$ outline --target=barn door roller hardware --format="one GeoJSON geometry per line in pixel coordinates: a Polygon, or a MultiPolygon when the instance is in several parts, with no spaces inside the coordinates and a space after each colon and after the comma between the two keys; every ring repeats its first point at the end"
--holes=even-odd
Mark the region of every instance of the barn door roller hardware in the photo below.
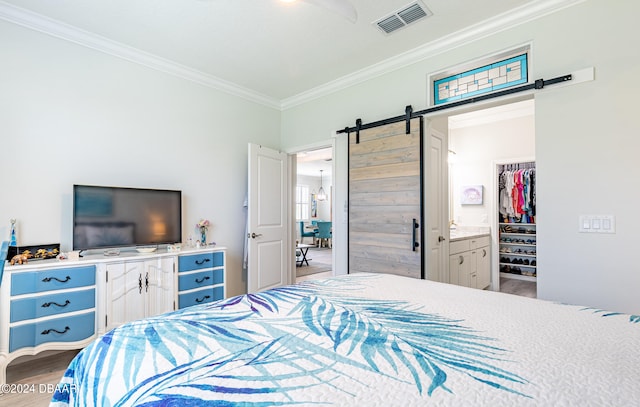
{"type": "Polygon", "coordinates": [[[411,133],[411,128],[410,121],[412,116],[413,110],[411,105],[409,105],[405,107],[405,111],[406,129],[406,133],[407,135],[411,133]]]}
{"type": "Polygon", "coordinates": [[[359,117],[356,121],[356,125],[355,129],[356,133],[356,144],[359,144],[360,140],[360,132],[362,125],[362,121],[359,117]]]}
{"type": "Polygon", "coordinates": [[[337,131],[338,134],[343,133],[348,133],[352,131],[357,131],[356,138],[356,143],[359,143],[359,131],[399,122],[403,121],[407,121],[407,134],[410,134],[410,128],[409,119],[421,116],[430,113],[477,102],[534,89],[538,90],[542,89],[546,86],[564,82],[572,80],[572,75],[568,74],[547,80],[539,79],[532,83],[492,93],[466,99],[450,103],[432,107],[424,110],[413,112],[411,106],[406,106],[404,115],[390,118],[366,124],[362,124],[362,119],[357,119],[355,128],[347,128],[337,131]]]}

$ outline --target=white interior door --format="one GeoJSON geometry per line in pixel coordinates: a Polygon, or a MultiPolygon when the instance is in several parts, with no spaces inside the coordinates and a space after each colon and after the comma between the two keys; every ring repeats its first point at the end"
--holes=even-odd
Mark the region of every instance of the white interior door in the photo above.
{"type": "Polygon", "coordinates": [[[448,142],[445,135],[437,131],[428,125],[428,135],[425,142],[426,172],[425,176],[426,206],[426,222],[427,240],[426,261],[427,265],[425,279],[442,282],[449,283],[448,252],[448,199],[447,166],[448,142]]]}
{"type": "Polygon", "coordinates": [[[247,289],[249,294],[291,283],[289,269],[293,261],[293,253],[287,238],[289,206],[287,198],[288,194],[287,172],[287,154],[254,144],[249,144],[248,177],[248,266],[247,289]]]}

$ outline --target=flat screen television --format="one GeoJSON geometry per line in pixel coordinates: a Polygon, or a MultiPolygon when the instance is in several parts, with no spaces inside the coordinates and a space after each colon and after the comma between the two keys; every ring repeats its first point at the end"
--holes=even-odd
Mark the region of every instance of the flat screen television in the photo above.
{"type": "Polygon", "coordinates": [[[121,247],[151,246],[181,242],[182,219],[181,212],[182,199],[180,190],[147,189],[82,185],[73,185],[73,250],[103,249],[121,247]]]}

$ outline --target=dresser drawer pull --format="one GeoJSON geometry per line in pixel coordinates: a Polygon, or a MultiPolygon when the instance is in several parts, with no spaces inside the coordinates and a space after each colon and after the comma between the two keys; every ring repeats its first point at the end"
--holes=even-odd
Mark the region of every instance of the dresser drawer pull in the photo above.
{"type": "Polygon", "coordinates": [[[47,335],[51,333],[52,332],[60,334],[63,334],[69,331],[70,329],[70,327],[66,326],[64,330],[65,331],[59,331],[55,329],[49,329],[42,331],[41,335],[47,335]]]}
{"type": "Polygon", "coordinates": [[[64,304],[60,304],[55,302],[51,302],[43,303],[41,307],[45,307],[46,308],[52,306],[50,305],[54,305],[58,307],[65,307],[69,305],[70,304],[70,300],[66,300],[64,304]]]}
{"type": "Polygon", "coordinates": [[[204,282],[205,281],[210,279],[210,276],[206,276],[200,279],[195,278],[197,279],[195,280],[197,284],[200,284],[204,282]]]}
{"type": "Polygon", "coordinates": [[[65,279],[63,280],[61,280],[56,277],[47,277],[42,280],[42,282],[50,282],[51,280],[55,280],[59,282],[64,283],[70,281],[71,277],[67,275],[65,279]]]}
{"type": "Polygon", "coordinates": [[[196,265],[201,265],[205,263],[210,261],[210,259],[208,258],[206,258],[202,260],[197,260],[195,261],[196,265]]]}
{"type": "Polygon", "coordinates": [[[201,303],[206,300],[212,297],[208,296],[210,295],[206,295],[201,299],[196,298],[196,300],[194,300],[198,303],[201,303]]]}

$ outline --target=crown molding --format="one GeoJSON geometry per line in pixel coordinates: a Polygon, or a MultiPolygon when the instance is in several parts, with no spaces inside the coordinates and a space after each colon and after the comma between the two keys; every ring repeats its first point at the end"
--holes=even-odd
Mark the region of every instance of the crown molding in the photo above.
{"type": "Polygon", "coordinates": [[[281,104],[278,100],[216,77],[177,63],[106,38],[98,35],[4,2],[0,0],[0,19],[71,42],[157,70],[184,79],[272,108],[281,110],[281,104]]]}
{"type": "Polygon", "coordinates": [[[542,1],[534,1],[515,9],[506,12],[435,40],[365,68],[281,101],[281,109],[285,110],[383,75],[432,57],[452,49],[466,45],[480,39],[545,16],[586,1],[587,0],[544,0],[542,1]]]}
{"type": "Polygon", "coordinates": [[[4,2],[0,0],[0,19],[59,38],[172,75],[278,110],[285,110],[322,97],[432,57],[451,49],[468,44],[480,39],[586,1],[587,0],[549,0],[535,1],[476,24],[375,64],[291,97],[279,100],[214,76],[106,38],[98,35],[4,2]]]}

